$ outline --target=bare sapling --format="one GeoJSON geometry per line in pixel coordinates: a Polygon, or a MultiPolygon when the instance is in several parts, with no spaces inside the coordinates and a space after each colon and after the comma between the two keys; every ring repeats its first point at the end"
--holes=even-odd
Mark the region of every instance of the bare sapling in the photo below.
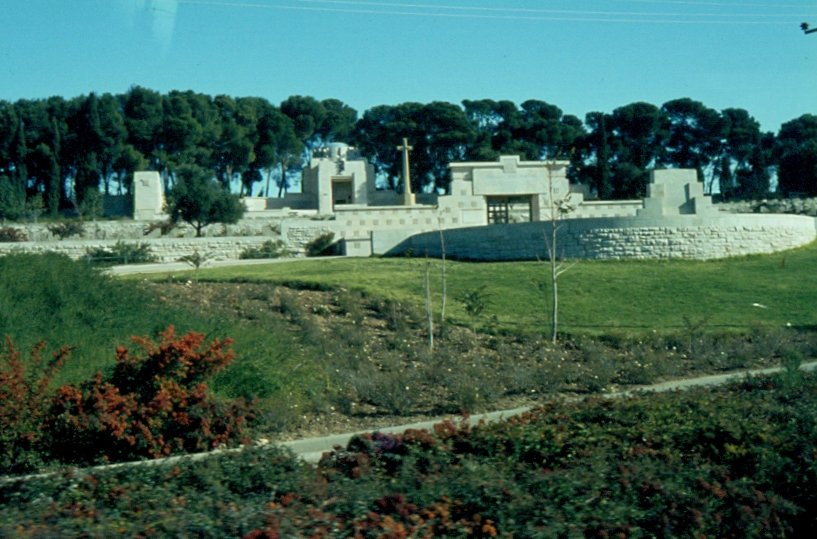
{"type": "Polygon", "coordinates": [[[426,257],[425,272],[425,277],[424,281],[425,287],[425,305],[428,327],[428,341],[429,351],[433,353],[434,347],[434,322],[430,280],[430,269],[431,265],[429,259],[426,257]]]}
{"type": "Polygon", "coordinates": [[[557,199],[554,186],[552,169],[555,163],[551,162],[547,168],[548,179],[549,213],[550,231],[544,233],[544,237],[549,263],[551,290],[551,340],[555,345],[558,335],[558,308],[559,304],[558,287],[558,278],[574,264],[564,264],[558,255],[558,247],[559,233],[565,216],[575,210],[569,191],[557,199]]]}
{"type": "Polygon", "coordinates": [[[446,302],[447,296],[446,264],[446,249],[444,236],[441,218],[438,212],[438,227],[440,239],[441,265],[441,293],[442,295],[441,299],[440,320],[441,328],[445,323],[446,302]]]}

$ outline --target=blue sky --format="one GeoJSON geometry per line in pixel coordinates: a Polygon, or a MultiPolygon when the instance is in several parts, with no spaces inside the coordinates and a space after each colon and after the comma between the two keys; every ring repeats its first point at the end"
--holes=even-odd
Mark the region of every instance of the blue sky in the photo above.
{"type": "Polygon", "coordinates": [[[441,100],[459,104],[463,99],[542,99],[582,118],[589,111],[605,111],[640,100],[659,105],[673,98],[690,97],[716,109],[739,107],[749,110],[765,130],[778,131],[780,124],[806,113],[817,114],[817,34],[805,35],[797,27],[805,20],[817,27],[817,0],[593,0],[19,0],[3,0],[0,47],[0,99],[40,98],[57,95],[69,98],[91,92],[123,93],[134,84],[165,92],[174,89],[235,96],[261,96],[276,104],[292,94],[339,99],[361,112],[375,105],[441,100]]]}

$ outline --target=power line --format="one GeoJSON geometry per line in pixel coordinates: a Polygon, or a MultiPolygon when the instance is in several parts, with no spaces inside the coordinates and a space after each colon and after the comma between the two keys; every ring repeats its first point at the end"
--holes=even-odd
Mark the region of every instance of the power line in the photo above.
{"type": "Polygon", "coordinates": [[[708,17],[781,17],[791,18],[805,16],[801,14],[774,14],[718,13],[644,12],[610,11],[576,10],[531,8],[488,7],[482,6],[451,6],[435,4],[383,2],[359,0],[291,0],[299,3],[318,4],[351,5],[376,7],[444,10],[466,12],[516,13],[535,14],[562,14],[585,15],[622,16],[653,16],[708,17]]]}
{"type": "MultiPolygon", "coordinates": [[[[179,4],[233,8],[299,11],[387,16],[462,19],[507,20],[551,22],[586,22],[637,24],[724,25],[788,25],[792,22],[777,22],[767,20],[771,16],[785,16],[791,19],[799,15],[756,15],[759,20],[711,20],[709,17],[727,15],[699,14],[690,15],[684,14],[677,14],[685,17],[696,16],[708,18],[699,20],[688,20],[676,18],[667,18],[665,13],[645,14],[643,18],[623,18],[618,15],[633,17],[629,12],[609,12],[609,16],[597,16],[596,12],[576,10],[572,13],[546,15],[504,14],[499,13],[459,12],[420,11],[392,10],[388,8],[397,4],[387,4],[377,5],[388,9],[373,9],[299,5],[275,3],[275,4],[241,1],[211,0],[177,0],[179,4]]],[[[292,0],[304,3],[318,3],[338,2],[342,0],[292,0]]],[[[434,6],[435,9],[455,9],[452,7],[434,6]]],[[[739,16],[743,17],[751,15],[733,13],[732,17],[739,16]]],[[[367,2],[351,2],[362,6],[367,2]]],[[[372,7],[374,3],[368,3],[372,7]]]]}
{"type": "MultiPolygon", "coordinates": [[[[736,7],[735,3],[698,1],[692,0],[609,0],[607,1],[620,2],[655,4],[676,5],[691,5],[717,7],[736,7]]],[[[806,4],[786,4],[764,3],[742,2],[738,6],[743,7],[778,8],[785,8],[800,9],[813,7],[813,1],[806,4]]]]}

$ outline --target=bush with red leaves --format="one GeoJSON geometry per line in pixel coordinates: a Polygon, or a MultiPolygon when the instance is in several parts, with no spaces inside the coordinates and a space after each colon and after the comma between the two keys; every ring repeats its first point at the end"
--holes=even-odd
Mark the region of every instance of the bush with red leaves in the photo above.
{"type": "Polygon", "coordinates": [[[33,348],[28,361],[24,361],[11,339],[7,337],[5,349],[0,354],[0,473],[14,473],[30,471],[42,464],[43,422],[51,404],[52,392],[51,383],[69,355],[69,348],[64,348],[54,354],[47,360],[43,358],[44,343],[40,343],[33,348]]]}
{"type": "Polygon", "coordinates": [[[144,337],[134,337],[133,341],[141,348],[141,353],[134,354],[124,347],[117,348],[116,367],[108,378],[101,373],[80,385],[66,385],[59,388],[46,422],[52,458],[62,462],[79,464],[103,461],[120,461],[144,458],[158,458],[172,454],[203,451],[244,440],[247,423],[251,418],[244,401],[219,402],[209,392],[205,381],[229,364],[234,358],[230,338],[206,343],[203,333],[190,332],[179,337],[171,326],[162,332],[158,343],[144,337]]]}

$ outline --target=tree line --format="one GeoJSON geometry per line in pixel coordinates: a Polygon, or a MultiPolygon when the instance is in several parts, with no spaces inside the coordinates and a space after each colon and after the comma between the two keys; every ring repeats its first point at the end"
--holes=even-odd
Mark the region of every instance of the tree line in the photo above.
{"type": "Polygon", "coordinates": [[[15,219],[37,210],[55,216],[62,210],[91,211],[102,195],[131,193],[133,170],[159,170],[169,189],[180,169],[194,167],[208,174],[223,187],[240,195],[280,196],[288,188],[290,173],[299,170],[312,150],[329,141],[353,143],[390,186],[398,183],[401,157],[395,148],[406,136],[412,145],[412,186],[415,191],[445,190],[449,181],[447,164],[456,160],[494,160],[501,154],[517,154],[526,159],[565,159],[571,162],[571,181],[584,184],[605,200],[644,197],[649,170],[656,167],[697,168],[709,192],[719,191],[725,198],[745,198],[768,195],[772,178],[777,178],[778,193],[817,195],[817,115],[807,114],[783,124],[778,133],[764,132],[746,109],[730,108],[718,111],[690,98],[675,99],[660,106],[638,101],[608,112],[589,112],[583,120],[541,100],[529,100],[520,104],[489,99],[375,106],[361,114],[341,101],[293,95],[278,105],[257,97],[211,96],[191,91],[172,91],[166,94],[136,86],[119,95],[93,93],[69,99],[58,97],[32,100],[0,101],[0,218],[15,219]]]}

